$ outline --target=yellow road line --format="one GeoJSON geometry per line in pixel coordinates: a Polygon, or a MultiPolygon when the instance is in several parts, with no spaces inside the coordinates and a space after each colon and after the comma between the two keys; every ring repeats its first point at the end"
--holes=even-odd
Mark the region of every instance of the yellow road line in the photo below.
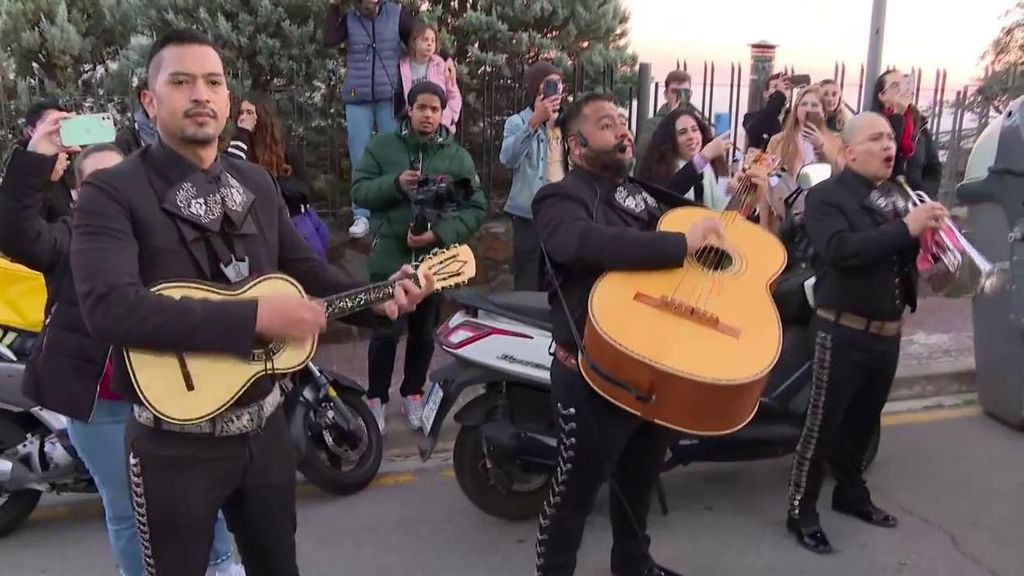
{"type": "MultiPolygon", "coordinates": [[[[882,415],[882,426],[895,426],[944,421],[978,416],[983,413],[979,406],[970,406],[924,410],[882,415]]],[[[53,521],[76,517],[94,516],[103,517],[101,502],[98,499],[63,505],[52,505],[39,508],[32,513],[31,521],[53,521]]],[[[383,487],[407,485],[417,481],[420,477],[412,472],[381,473],[370,483],[370,487],[383,487]]],[[[299,483],[298,490],[300,495],[307,496],[324,493],[310,483],[299,483]]],[[[454,470],[446,467],[439,472],[438,477],[455,478],[454,470]]]]}
{"type": "Polygon", "coordinates": [[[894,426],[934,422],[978,416],[983,413],[979,406],[970,406],[936,409],[927,409],[925,410],[883,415],[881,419],[883,426],[894,426]]]}

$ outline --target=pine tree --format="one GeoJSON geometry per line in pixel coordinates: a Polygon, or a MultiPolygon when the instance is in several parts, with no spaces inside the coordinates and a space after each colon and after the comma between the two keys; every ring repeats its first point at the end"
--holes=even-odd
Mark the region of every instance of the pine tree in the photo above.
{"type": "Polygon", "coordinates": [[[19,100],[24,100],[31,96],[73,97],[85,90],[103,90],[105,80],[123,48],[129,44],[145,4],[144,0],[0,0],[0,51],[6,55],[12,68],[7,80],[14,79],[19,100]]]}
{"type": "Polygon", "coordinates": [[[985,111],[990,107],[997,112],[1002,112],[1009,103],[1024,94],[1024,0],[1018,0],[1015,8],[1006,13],[1014,19],[1004,26],[983,57],[988,65],[988,73],[979,89],[972,97],[970,103],[975,110],[985,111]]]}

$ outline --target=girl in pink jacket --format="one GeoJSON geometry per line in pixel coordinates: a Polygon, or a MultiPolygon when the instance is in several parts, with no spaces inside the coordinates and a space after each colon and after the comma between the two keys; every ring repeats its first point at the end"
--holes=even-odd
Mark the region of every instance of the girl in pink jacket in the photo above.
{"type": "Polygon", "coordinates": [[[457,122],[461,113],[462,99],[457,83],[454,66],[436,54],[437,48],[437,33],[433,27],[419,21],[414,28],[409,41],[409,55],[401,57],[399,65],[406,100],[410,90],[417,82],[430,81],[444,88],[446,95],[447,105],[442,115],[442,124],[454,134],[457,122]]]}

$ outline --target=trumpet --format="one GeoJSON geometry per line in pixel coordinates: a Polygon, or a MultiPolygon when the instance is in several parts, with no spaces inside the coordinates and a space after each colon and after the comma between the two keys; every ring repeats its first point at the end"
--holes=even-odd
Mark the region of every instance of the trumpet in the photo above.
{"type": "MultiPolygon", "coordinates": [[[[972,295],[993,293],[1001,288],[1007,278],[1005,271],[999,269],[976,249],[963,235],[951,219],[946,218],[944,223],[931,237],[931,241],[922,235],[922,248],[917,261],[918,268],[921,276],[927,280],[935,292],[947,293],[958,280],[969,287],[972,295]]],[[[904,176],[899,176],[894,180],[907,192],[911,209],[932,200],[924,192],[912,190],[904,176]]]]}

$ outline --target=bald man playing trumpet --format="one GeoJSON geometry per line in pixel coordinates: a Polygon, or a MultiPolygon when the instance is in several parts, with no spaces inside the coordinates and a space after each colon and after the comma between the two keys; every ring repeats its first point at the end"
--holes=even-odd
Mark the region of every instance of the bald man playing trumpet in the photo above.
{"type": "Polygon", "coordinates": [[[864,464],[896,371],[904,312],[916,309],[918,272],[916,266],[920,234],[941,227],[949,212],[940,204],[932,201],[909,209],[906,197],[889,181],[897,155],[893,130],[885,117],[871,112],[859,114],[847,122],[842,133],[846,170],[812,188],[807,194],[805,216],[806,229],[815,251],[815,314],[810,328],[814,338],[813,383],[806,422],[795,454],[789,489],[787,527],[803,547],[823,555],[833,550],[820,524],[817,507],[826,460],[836,480],[832,501],[832,510],[855,517],[871,525],[892,528],[899,524],[896,517],[875,505],[863,477],[864,464]]]}

